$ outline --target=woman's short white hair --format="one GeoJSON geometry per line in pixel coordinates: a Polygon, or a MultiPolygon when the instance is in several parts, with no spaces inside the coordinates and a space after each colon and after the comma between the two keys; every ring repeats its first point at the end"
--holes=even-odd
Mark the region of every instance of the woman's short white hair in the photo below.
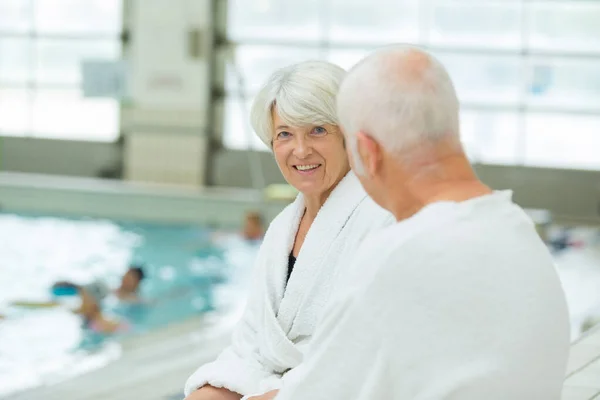
{"type": "Polygon", "coordinates": [[[339,125],[336,109],[336,97],[341,83],[345,75],[346,71],[337,65],[323,61],[306,61],[280,69],[273,73],[261,89],[255,98],[250,111],[250,121],[255,132],[266,145],[271,149],[274,131],[272,119],[272,111],[274,106],[283,121],[290,126],[304,126],[330,124],[339,125]]]}
{"type": "MultiPolygon", "coordinates": [[[[448,73],[442,64],[434,56],[413,46],[399,45],[383,48],[371,54],[350,70],[340,89],[337,101],[337,108],[343,131],[351,137],[361,131],[370,135],[386,146],[390,151],[399,152],[408,147],[417,146],[421,143],[451,137],[459,140],[459,103],[455,89],[448,73]]],[[[356,138],[348,138],[350,149],[356,152],[356,138]]]]}

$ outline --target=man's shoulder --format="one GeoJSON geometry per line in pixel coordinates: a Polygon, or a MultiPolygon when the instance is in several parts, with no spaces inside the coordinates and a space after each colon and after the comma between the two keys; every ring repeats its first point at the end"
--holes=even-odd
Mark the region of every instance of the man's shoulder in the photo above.
{"type": "Polygon", "coordinates": [[[357,207],[354,213],[352,214],[351,219],[356,224],[362,224],[369,227],[372,229],[378,229],[388,227],[395,223],[395,218],[391,213],[374,202],[368,195],[357,207]]]}
{"type": "Polygon", "coordinates": [[[435,220],[418,217],[397,222],[391,213],[387,212],[379,218],[386,223],[381,229],[365,238],[361,247],[365,253],[385,254],[392,253],[396,251],[404,251],[404,247],[412,248],[412,246],[426,246],[432,242],[427,239],[439,233],[448,224],[438,225],[435,220]]]}
{"type": "MultiPolygon", "coordinates": [[[[370,271],[368,275],[374,277],[379,274],[385,274],[385,270],[392,270],[400,273],[407,268],[411,268],[443,255],[450,249],[458,250],[461,240],[453,231],[454,224],[452,215],[440,215],[440,219],[430,218],[420,218],[392,223],[367,236],[360,245],[354,258],[354,271],[364,271],[366,266],[370,271]]],[[[353,279],[360,279],[364,272],[353,272],[353,279]]]]}

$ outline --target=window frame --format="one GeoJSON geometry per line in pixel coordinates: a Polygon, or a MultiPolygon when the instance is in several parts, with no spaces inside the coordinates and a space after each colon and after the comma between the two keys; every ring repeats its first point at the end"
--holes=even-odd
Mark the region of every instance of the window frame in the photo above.
{"type": "MultiPolygon", "coordinates": [[[[509,7],[519,6],[519,42],[497,46],[484,43],[442,43],[432,40],[431,35],[432,4],[446,1],[444,0],[420,0],[419,5],[419,37],[416,44],[433,52],[460,56],[477,55],[477,57],[507,57],[516,59],[518,63],[518,73],[511,72],[510,79],[514,80],[518,86],[518,93],[511,92],[510,98],[498,101],[497,97],[489,96],[493,101],[485,101],[484,97],[462,98],[461,109],[470,114],[479,112],[506,113],[518,116],[518,123],[516,135],[518,139],[515,149],[504,165],[543,167],[553,167],[546,164],[531,162],[531,150],[527,148],[529,131],[527,122],[528,116],[539,113],[569,115],[575,120],[577,116],[597,113],[600,121],[600,100],[592,105],[582,106],[585,99],[576,104],[566,104],[537,101],[532,100],[531,66],[532,60],[553,59],[559,64],[575,62],[581,60],[600,62],[600,48],[568,51],[560,46],[553,48],[536,45],[532,39],[532,30],[535,19],[531,12],[538,7],[554,7],[558,9],[570,0],[537,0],[533,2],[526,0],[514,0],[509,7]]],[[[323,2],[317,18],[322,23],[321,34],[318,40],[290,39],[275,38],[258,40],[254,38],[229,38],[227,34],[227,24],[221,31],[225,33],[219,42],[219,50],[230,51],[237,46],[253,45],[274,46],[287,46],[296,49],[318,46],[322,59],[330,60],[335,59],[331,54],[379,47],[387,43],[368,43],[364,41],[337,41],[328,36],[328,19],[327,14],[332,0],[323,2]]],[[[474,158],[473,162],[495,164],[497,160],[484,157],[480,159],[474,158]]],[[[220,93],[225,96],[241,95],[227,89],[227,83],[223,83],[225,87],[220,93]]],[[[571,168],[559,159],[554,167],[566,169],[571,168]]],[[[495,0],[494,6],[503,5],[505,0],[495,0]]],[[[255,150],[252,148],[231,148],[235,150],[255,150]]],[[[593,4],[588,7],[595,6],[600,14],[600,4],[593,4]]],[[[452,0],[465,3],[473,0],[452,0]]],[[[222,62],[217,66],[224,68],[222,62]]],[[[229,118],[226,114],[221,118],[229,118]]],[[[576,169],[581,167],[573,164],[576,169]]],[[[247,96],[253,93],[243,93],[247,96]]],[[[485,145],[480,143],[479,148],[485,145]]],[[[486,7],[482,2],[481,7],[486,7]]]]}
{"type": "Polygon", "coordinates": [[[114,22],[116,30],[108,31],[73,32],[68,30],[64,31],[42,32],[36,22],[36,9],[43,0],[28,0],[27,29],[10,28],[0,29],[0,40],[22,40],[28,42],[28,50],[27,71],[19,81],[3,79],[0,72],[0,92],[13,90],[27,93],[28,101],[28,113],[27,129],[20,131],[6,130],[4,126],[0,125],[0,136],[68,140],[84,142],[118,142],[121,133],[120,122],[121,105],[119,99],[98,99],[81,97],[80,107],[92,106],[96,103],[112,101],[114,128],[102,135],[87,135],[84,127],[81,132],[69,131],[66,123],[63,134],[33,128],[36,124],[34,113],[35,105],[34,100],[37,94],[55,90],[80,91],[84,88],[80,78],[74,81],[69,77],[65,80],[46,80],[39,76],[40,69],[40,45],[44,43],[60,43],[65,44],[76,43],[82,45],[79,49],[73,48],[71,53],[77,60],[80,53],[85,53],[86,49],[85,44],[91,43],[109,47],[114,46],[110,51],[111,55],[110,59],[118,60],[122,58],[124,49],[123,37],[124,27],[124,0],[113,0],[118,9],[118,21],[114,22]]]}

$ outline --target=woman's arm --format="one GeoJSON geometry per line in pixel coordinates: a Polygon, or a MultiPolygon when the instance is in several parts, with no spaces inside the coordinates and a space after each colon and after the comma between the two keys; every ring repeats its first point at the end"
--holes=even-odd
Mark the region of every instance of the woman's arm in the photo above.
{"type": "MultiPolygon", "coordinates": [[[[226,389],[231,392],[244,395],[259,392],[259,385],[261,381],[275,374],[270,367],[263,365],[258,346],[260,335],[258,331],[262,329],[260,319],[266,306],[265,302],[264,283],[266,279],[266,261],[270,248],[264,244],[269,240],[265,237],[265,242],[259,251],[253,276],[250,296],[243,316],[234,329],[232,344],[223,351],[216,360],[199,368],[187,381],[185,387],[185,394],[200,396],[197,392],[204,390],[209,394],[218,394],[207,385],[226,389]]],[[[195,396],[190,398],[196,400],[195,396]]]]}
{"type": "Polygon", "coordinates": [[[270,400],[275,399],[275,398],[279,392],[279,390],[275,390],[268,392],[260,396],[251,397],[247,400],[270,400]]]}

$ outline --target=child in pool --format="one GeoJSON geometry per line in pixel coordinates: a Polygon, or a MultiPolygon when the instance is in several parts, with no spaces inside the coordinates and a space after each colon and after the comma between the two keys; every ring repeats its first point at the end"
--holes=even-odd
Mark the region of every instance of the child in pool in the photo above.
{"type": "MultiPolygon", "coordinates": [[[[139,291],[141,281],[146,277],[142,267],[137,265],[131,265],[122,277],[120,285],[114,292],[115,296],[122,302],[140,302],[139,291]]],[[[79,294],[80,285],[67,281],[59,281],[52,285],[52,291],[56,296],[67,295],[72,295],[79,294]]],[[[16,301],[10,304],[14,306],[30,308],[50,308],[60,306],[60,302],[54,301],[44,301],[40,302],[32,301],[16,301]]]]}
{"type": "Polygon", "coordinates": [[[107,334],[125,331],[129,329],[129,325],[123,321],[117,321],[106,318],[103,314],[100,305],[102,300],[109,292],[105,286],[98,281],[89,285],[78,287],[78,293],[81,299],[81,305],[75,312],[81,315],[84,320],[84,328],[89,329],[97,333],[102,333],[107,334]]]}
{"type": "Polygon", "coordinates": [[[140,301],[139,294],[139,288],[142,281],[145,277],[144,269],[140,266],[136,265],[131,265],[127,271],[123,276],[119,288],[116,289],[114,293],[119,300],[127,302],[136,302],[140,301]]]}

